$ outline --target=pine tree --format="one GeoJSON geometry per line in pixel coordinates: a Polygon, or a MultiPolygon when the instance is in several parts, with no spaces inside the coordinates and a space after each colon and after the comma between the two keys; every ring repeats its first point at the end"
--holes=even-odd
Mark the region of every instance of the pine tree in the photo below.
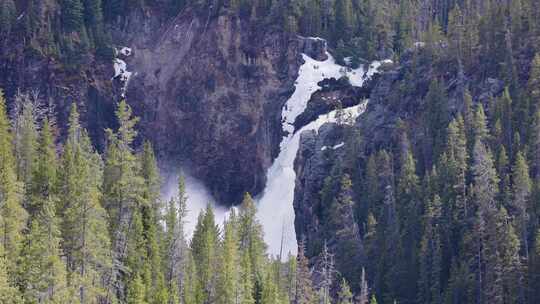
{"type": "Polygon", "coordinates": [[[40,210],[44,199],[45,200],[55,197],[57,193],[57,178],[58,162],[56,152],[55,140],[51,132],[51,126],[48,119],[45,117],[39,140],[39,144],[37,148],[37,162],[32,174],[32,189],[30,189],[30,210],[33,211],[40,210]]]}
{"type": "Polygon", "coordinates": [[[263,284],[259,281],[262,277],[264,259],[264,255],[266,251],[266,245],[263,238],[263,229],[256,216],[256,207],[254,202],[250,195],[246,193],[240,206],[239,211],[239,238],[240,248],[244,254],[247,254],[247,259],[249,259],[249,268],[251,272],[250,278],[251,277],[254,288],[257,284],[261,285],[263,284]]]}
{"type": "Polygon", "coordinates": [[[302,240],[299,245],[297,258],[296,279],[296,286],[295,297],[293,303],[296,304],[312,304],[316,303],[316,298],[311,277],[311,271],[310,271],[308,258],[305,256],[305,252],[304,241],[302,240]]]}
{"type": "Polygon", "coordinates": [[[443,187],[441,199],[445,202],[449,209],[445,212],[447,216],[452,218],[447,220],[446,224],[452,226],[445,228],[454,230],[452,238],[455,240],[460,239],[464,223],[470,210],[467,201],[467,178],[468,164],[467,139],[464,121],[460,115],[449,124],[447,131],[447,140],[444,155],[441,159],[438,166],[442,172],[441,176],[444,180],[441,183],[443,187]]]}
{"type": "Polygon", "coordinates": [[[500,142],[510,149],[512,148],[512,142],[514,133],[513,128],[513,117],[512,113],[513,103],[508,86],[503,93],[502,97],[497,101],[497,105],[499,117],[501,124],[501,134],[499,138],[500,142]]]}
{"type": "Polygon", "coordinates": [[[345,279],[342,279],[340,286],[340,289],[338,293],[338,298],[337,303],[340,304],[352,304],[353,302],[353,296],[349,286],[345,279]]]}
{"type": "Polygon", "coordinates": [[[540,299],[540,228],[536,233],[534,240],[534,246],[531,250],[531,256],[529,261],[528,270],[528,286],[529,292],[528,296],[529,300],[529,303],[537,303],[540,299]]]}
{"type": "Polygon", "coordinates": [[[0,37],[6,39],[10,34],[13,27],[16,16],[16,10],[15,3],[11,0],[5,0],[0,5],[0,37]]]}
{"type": "Polygon", "coordinates": [[[37,121],[38,105],[36,99],[27,94],[20,94],[16,96],[16,105],[14,111],[14,136],[15,154],[17,162],[17,175],[19,180],[24,183],[25,191],[27,195],[24,202],[26,208],[29,204],[29,199],[28,195],[32,187],[31,182],[33,172],[36,165],[37,159],[38,134],[37,121]]]}
{"type": "Polygon", "coordinates": [[[250,257],[249,250],[243,249],[240,254],[240,280],[239,284],[240,302],[242,304],[251,304],[255,303],[254,295],[255,287],[255,278],[252,269],[252,265],[250,257]]]}
{"type": "Polygon", "coordinates": [[[148,302],[158,304],[167,302],[168,294],[167,290],[170,285],[165,283],[165,276],[162,270],[162,252],[158,242],[161,238],[162,234],[160,223],[161,213],[162,209],[160,197],[160,179],[156,161],[152,146],[148,141],[143,144],[143,151],[139,157],[140,165],[140,174],[144,181],[144,185],[142,193],[142,198],[140,211],[143,227],[144,242],[146,246],[146,250],[144,264],[149,266],[145,274],[143,280],[148,291],[146,294],[148,302]]]}
{"type": "Polygon", "coordinates": [[[473,195],[478,208],[484,211],[488,208],[492,208],[496,207],[496,203],[495,198],[498,192],[498,185],[499,179],[495,169],[492,155],[488,148],[479,140],[476,141],[473,158],[474,161],[472,169],[474,186],[473,190],[473,195]]]}
{"type": "MultiPolygon", "coordinates": [[[[224,226],[224,235],[220,250],[220,256],[217,287],[217,303],[224,304],[233,304],[237,303],[239,286],[239,252],[238,254],[239,245],[237,237],[237,218],[233,209],[227,221],[224,226]]],[[[265,296],[270,297],[270,294],[265,296]]],[[[263,302],[264,303],[272,303],[270,302],[263,302]]]]}
{"type": "Polygon", "coordinates": [[[397,199],[397,215],[401,220],[401,230],[402,234],[400,240],[404,245],[402,246],[401,261],[399,264],[399,270],[406,279],[400,286],[400,293],[401,297],[413,300],[416,296],[416,284],[411,283],[416,281],[416,274],[418,266],[418,259],[416,253],[416,249],[420,240],[419,233],[421,230],[421,224],[419,220],[421,212],[420,194],[419,185],[420,181],[416,173],[415,161],[409,147],[402,156],[401,163],[401,167],[396,194],[397,199]]]}
{"type": "Polygon", "coordinates": [[[129,283],[126,302],[128,304],[146,304],[149,303],[145,301],[145,288],[142,280],[140,276],[136,275],[134,279],[129,283]]]}
{"type": "Polygon", "coordinates": [[[62,16],[63,24],[65,28],[68,32],[73,32],[80,31],[84,24],[84,8],[81,0],[62,0],[62,16]]]}
{"type": "Polygon", "coordinates": [[[540,180],[540,109],[534,113],[533,118],[531,129],[530,139],[529,144],[531,159],[531,170],[532,178],[536,180],[540,180]]]}
{"type": "Polygon", "coordinates": [[[384,191],[384,198],[382,202],[382,211],[378,221],[377,230],[377,239],[379,256],[374,279],[374,287],[377,292],[384,292],[384,297],[391,301],[395,298],[399,288],[399,275],[396,269],[400,266],[396,261],[400,260],[401,250],[400,233],[400,220],[397,215],[395,194],[394,189],[394,179],[391,159],[389,154],[383,150],[378,153],[378,160],[380,168],[379,173],[384,191]]]}
{"type": "Polygon", "coordinates": [[[333,231],[336,231],[335,239],[339,245],[335,250],[336,267],[341,270],[341,274],[351,282],[358,283],[358,278],[354,277],[361,269],[360,263],[363,259],[365,254],[358,226],[354,218],[354,205],[352,189],[352,181],[346,173],[340,180],[339,187],[339,191],[330,208],[330,222],[333,231]]]}
{"type": "MultiPolygon", "coordinates": [[[[449,118],[447,100],[445,89],[439,81],[435,80],[431,82],[428,93],[424,99],[424,103],[426,107],[425,115],[424,119],[427,130],[426,131],[428,135],[425,149],[427,149],[427,155],[433,155],[434,160],[436,160],[442,151],[443,146],[444,147],[446,128],[449,122],[449,118]]],[[[428,158],[427,168],[431,167],[431,163],[428,158]]]]}
{"type": "Polygon", "coordinates": [[[523,252],[526,257],[529,251],[527,244],[529,239],[528,228],[529,216],[528,212],[530,209],[529,201],[531,193],[532,185],[529,175],[529,168],[526,160],[521,152],[518,151],[514,165],[512,168],[512,200],[510,214],[514,217],[515,227],[521,241],[521,243],[524,247],[523,252]]]}
{"type": "Polygon", "coordinates": [[[123,99],[119,104],[115,113],[118,120],[118,128],[115,133],[110,129],[106,130],[108,141],[103,183],[103,201],[109,215],[110,223],[109,227],[111,235],[114,262],[113,277],[116,281],[115,286],[119,289],[124,279],[122,267],[138,267],[136,264],[148,256],[138,250],[135,244],[141,244],[143,236],[135,232],[130,224],[134,218],[139,217],[142,227],[142,218],[141,211],[146,202],[144,195],[145,185],[144,177],[139,174],[140,166],[133,151],[132,144],[137,134],[134,128],[139,119],[132,116],[132,109],[123,99]]]}
{"type": "Polygon", "coordinates": [[[182,287],[182,300],[184,304],[196,304],[203,303],[204,298],[203,290],[199,283],[199,279],[197,273],[197,269],[194,258],[190,251],[188,251],[186,258],[184,261],[183,270],[184,275],[182,287]]]}
{"type": "Polygon", "coordinates": [[[67,286],[66,265],[61,259],[59,222],[55,211],[58,199],[56,194],[57,178],[57,163],[56,150],[48,119],[45,117],[37,151],[38,155],[32,178],[31,188],[28,192],[30,197],[31,223],[30,231],[26,236],[26,240],[22,252],[21,279],[24,292],[24,297],[27,301],[52,302],[61,302],[68,301],[71,297],[69,287],[67,286]]]}
{"type": "Polygon", "coordinates": [[[424,218],[424,223],[420,253],[420,274],[418,300],[421,303],[440,303],[442,294],[441,281],[441,270],[442,254],[440,230],[441,210],[441,199],[436,195],[432,200],[427,202],[424,218]]]}
{"type": "Polygon", "coordinates": [[[170,200],[166,209],[165,218],[166,231],[164,235],[163,244],[164,252],[163,252],[165,267],[166,280],[169,285],[169,289],[171,289],[175,286],[182,286],[182,270],[183,264],[187,255],[187,246],[184,233],[184,223],[187,212],[187,199],[185,191],[185,183],[183,175],[179,175],[178,193],[177,197],[170,200]]]}
{"type": "Polygon", "coordinates": [[[24,37],[28,38],[32,38],[32,37],[40,26],[42,26],[44,20],[43,19],[40,9],[40,4],[39,0],[29,0],[27,2],[26,13],[23,17],[23,27],[24,37]]]}
{"type": "Polygon", "coordinates": [[[78,298],[79,302],[85,302],[89,299],[96,299],[110,297],[107,293],[107,288],[104,284],[105,275],[109,274],[112,264],[110,249],[110,240],[107,231],[107,218],[106,213],[100,203],[101,194],[99,190],[102,176],[100,156],[93,151],[86,131],[80,125],[76,104],[74,102],[71,109],[69,120],[69,130],[62,160],[61,174],[59,178],[60,186],[60,200],[59,209],[63,220],[61,226],[63,242],[62,248],[66,258],[70,286],[78,291],[78,298]]]}
{"type": "Polygon", "coordinates": [[[288,302],[292,302],[295,298],[296,284],[296,261],[297,263],[296,257],[294,257],[290,252],[288,255],[288,261],[286,266],[286,270],[285,287],[287,295],[290,301],[288,302]]]}
{"type": "Polygon", "coordinates": [[[67,284],[66,265],[61,259],[59,223],[55,213],[55,202],[51,197],[45,198],[40,209],[32,219],[30,230],[26,237],[25,245],[22,250],[21,280],[23,283],[24,296],[25,300],[29,302],[36,301],[40,303],[65,303],[73,300],[72,291],[67,284]]]}
{"type": "Polygon", "coordinates": [[[161,212],[160,192],[160,181],[159,170],[157,166],[157,163],[151,143],[146,140],[143,145],[143,150],[140,156],[141,170],[141,174],[144,179],[145,186],[143,195],[151,211],[151,215],[154,221],[157,221],[160,210],[161,212]]]}
{"type": "Polygon", "coordinates": [[[503,286],[503,295],[505,303],[524,303],[525,298],[524,277],[523,268],[520,255],[519,256],[520,245],[520,241],[511,222],[506,210],[503,206],[499,211],[497,217],[497,242],[499,247],[498,249],[501,261],[501,278],[503,286]]]}
{"type": "Polygon", "coordinates": [[[423,34],[425,43],[425,50],[422,55],[426,59],[431,61],[435,61],[441,54],[441,49],[442,51],[441,45],[444,41],[446,37],[443,34],[442,30],[441,25],[438,20],[434,20],[429,22],[427,29],[423,34]]]}
{"type": "Polygon", "coordinates": [[[477,57],[477,53],[479,41],[479,15],[476,9],[472,7],[473,1],[466,0],[463,10],[465,14],[464,45],[464,65],[469,66],[476,62],[477,57]]]}
{"type": "Polygon", "coordinates": [[[312,36],[320,36],[322,33],[321,10],[319,1],[309,1],[304,4],[302,8],[302,13],[299,21],[300,31],[303,35],[312,36]]]}
{"type": "MultiPolygon", "coordinates": [[[[273,272],[271,269],[267,269],[264,274],[263,286],[259,303],[264,304],[286,304],[281,302],[280,296],[277,283],[276,284],[276,279],[273,272]]],[[[268,265],[267,268],[269,268],[273,265],[268,265]]]]}
{"type": "Polygon", "coordinates": [[[450,11],[447,31],[451,50],[451,54],[455,55],[458,62],[462,62],[464,53],[464,36],[466,35],[465,30],[465,18],[460,6],[456,4],[453,9],[450,11]]]}
{"type": "Polygon", "coordinates": [[[148,244],[144,235],[145,233],[145,228],[143,222],[143,217],[139,209],[134,209],[131,213],[131,220],[128,233],[127,233],[129,240],[124,248],[125,258],[123,261],[124,267],[130,271],[126,276],[122,278],[122,282],[129,284],[134,282],[137,276],[139,277],[144,289],[145,301],[147,298],[149,293],[154,291],[151,286],[152,282],[152,270],[149,261],[148,250],[147,252],[148,244]]]}
{"type": "Polygon", "coordinates": [[[487,122],[484,110],[482,104],[478,104],[477,108],[474,114],[474,122],[472,126],[474,134],[474,138],[473,142],[480,141],[484,142],[486,144],[489,139],[489,134],[487,126],[487,122]]]}
{"type": "Polygon", "coordinates": [[[395,25],[394,46],[394,50],[398,55],[402,53],[409,48],[412,44],[412,28],[410,20],[412,17],[410,11],[409,1],[399,1],[399,9],[395,25]]]}
{"type": "Polygon", "coordinates": [[[18,289],[13,286],[10,282],[6,266],[7,262],[3,251],[1,251],[1,245],[0,248],[0,303],[22,303],[22,299],[18,289]]]}
{"type": "Polygon", "coordinates": [[[501,252],[498,247],[499,240],[498,235],[499,232],[498,225],[500,225],[500,218],[498,218],[497,210],[492,207],[488,207],[486,211],[480,210],[479,212],[479,216],[484,217],[484,227],[485,235],[483,236],[482,243],[481,253],[484,258],[484,279],[482,289],[482,298],[488,303],[504,303],[504,284],[503,261],[501,252]]]}
{"type": "Polygon", "coordinates": [[[216,282],[216,269],[218,261],[217,258],[217,250],[219,235],[219,228],[215,223],[214,212],[210,204],[208,205],[204,213],[200,213],[198,220],[190,245],[197,270],[198,283],[203,292],[203,302],[210,302],[215,301],[216,291],[215,280],[216,282]]]}
{"type": "Polygon", "coordinates": [[[0,209],[0,234],[2,237],[0,246],[3,250],[2,251],[9,259],[3,261],[7,276],[8,284],[13,286],[16,278],[15,275],[18,269],[16,257],[20,257],[20,251],[22,243],[22,235],[26,222],[27,214],[21,204],[22,192],[21,186],[17,181],[15,168],[16,164],[12,149],[12,137],[6,111],[6,106],[2,91],[0,89],[0,209]]]}
{"type": "Polygon", "coordinates": [[[463,120],[465,128],[466,137],[468,144],[468,151],[472,151],[474,143],[474,115],[473,102],[472,97],[468,89],[465,89],[463,96],[463,107],[462,112],[463,120]]]}
{"type": "Polygon", "coordinates": [[[450,275],[448,281],[448,286],[445,292],[445,299],[447,303],[467,303],[473,299],[469,300],[469,288],[472,284],[471,277],[467,263],[459,263],[454,261],[451,268],[450,275]]]}
{"type": "Polygon", "coordinates": [[[529,77],[527,85],[527,89],[530,100],[531,105],[533,105],[534,112],[540,110],[539,105],[540,107],[540,53],[536,53],[531,63],[531,69],[530,67],[529,77]]]}
{"type": "Polygon", "coordinates": [[[84,20],[87,28],[92,31],[94,38],[99,43],[102,38],[103,40],[103,19],[102,0],[83,0],[84,10],[84,20]]]}
{"type": "Polygon", "coordinates": [[[498,205],[496,199],[498,192],[498,186],[499,180],[494,165],[491,153],[481,141],[477,140],[475,144],[472,172],[473,172],[473,188],[471,191],[473,196],[475,207],[474,225],[467,236],[465,241],[466,251],[471,269],[474,276],[474,283],[470,285],[470,291],[476,301],[491,303],[499,303],[502,299],[503,290],[502,277],[502,262],[500,253],[497,247],[497,215],[498,205]]]}
{"type": "Polygon", "coordinates": [[[336,41],[342,40],[345,41],[349,39],[351,34],[354,16],[353,13],[352,0],[336,0],[335,5],[335,15],[336,13],[335,22],[335,36],[336,41]]]}
{"type": "Polygon", "coordinates": [[[363,194],[364,202],[361,207],[365,204],[365,208],[362,209],[362,213],[365,214],[371,211],[372,213],[379,214],[379,210],[375,209],[380,205],[380,203],[384,194],[382,187],[379,183],[378,173],[380,172],[377,167],[377,159],[376,154],[371,154],[369,157],[366,165],[363,189],[363,194]]]}

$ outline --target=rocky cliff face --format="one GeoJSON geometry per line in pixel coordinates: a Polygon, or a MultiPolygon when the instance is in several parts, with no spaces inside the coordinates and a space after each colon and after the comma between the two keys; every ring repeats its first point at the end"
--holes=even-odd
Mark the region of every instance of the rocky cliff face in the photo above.
{"type": "MultiPolygon", "coordinates": [[[[126,64],[131,76],[127,84],[118,77],[114,79],[113,61],[96,58],[93,54],[82,53],[78,69],[72,69],[39,52],[32,53],[29,47],[22,44],[3,45],[1,49],[0,84],[6,91],[9,99],[19,90],[39,90],[41,98],[55,102],[61,126],[65,124],[70,103],[77,102],[82,110],[82,116],[96,144],[102,148],[105,142],[103,129],[114,125],[114,105],[124,93],[135,114],[141,117],[139,128],[143,138],[151,139],[158,151],[161,158],[184,160],[191,168],[195,176],[202,179],[219,202],[230,205],[239,202],[243,193],[247,191],[257,195],[265,184],[265,173],[277,151],[281,136],[281,108],[291,93],[301,59],[300,53],[305,52],[315,58],[324,59],[326,50],[324,41],[297,37],[284,32],[279,28],[259,24],[225,11],[218,16],[202,16],[188,9],[172,19],[162,17],[165,13],[157,11],[135,11],[111,24],[108,30],[113,39],[113,45],[119,49],[125,46],[131,48],[130,56],[118,55],[126,64]]],[[[40,13],[51,16],[58,14],[58,7],[53,0],[44,2],[40,13]]]]}
{"type": "Polygon", "coordinates": [[[231,204],[239,202],[244,192],[259,193],[265,184],[265,172],[275,155],[281,136],[281,108],[290,94],[301,60],[299,53],[312,50],[316,55],[325,54],[321,42],[294,37],[275,29],[263,29],[234,15],[222,15],[212,20],[204,20],[187,11],[166,25],[158,39],[145,42],[138,37],[127,44],[133,48],[133,55],[127,61],[129,68],[135,73],[128,86],[127,97],[141,116],[146,138],[151,138],[156,143],[158,150],[167,155],[179,154],[190,161],[194,174],[203,179],[210,188],[213,195],[222,203],[231,204]]]}
{"type": "MultiPolygon", "coordinates": [[[[352,128],[335,124],[329,124],[322,126],[319,132],[307,132],[302,135],[300,145],[295,163],[296,183],[294,202],[296,232],[299,239],[304,238],[306,242],[307,254],[316,263],[323,247],[322,241],[326,241],[330,252],[340,253],[347,249],[347,243],[340,241],[336,230],[327,224],[329,220],[329,213],[320,212],[321,208],[331,209],[332,201],[324,201],[325,191],[330,192],[332,197],[337,197],[340,191],[335,181],[345,174],[350,175],[355,192],[352,198],[356,213],[354,221],[347,225],[358,225],[361,235],[365,234],[366,220],[360,213],[362,209],[362,178],[369,155],[381,149],[399,152],[400,136],[397,125],[398,120],[407,125],[410,131],[408,135],[412,149],[418,158],[420,168],[429,167],[433,160],[421,156],[431,154],[426,152],[431,147],[426,147],[424,121],[427,110],[423,100],[433,79],[439,79],[451,85],[447,87],[449,116],[452,116],[463,108],[462,96],[464,88],[468,87],[472,92],[474,100],[487,105],[493,96],[499,96],[503,90],[502,82],[493,78],[479,83],[461,74],[456,70],[449,69],[446,62],[424,62],[419,64],[411,54],[402,57],[400,65],[390,64],[382,68],[382,72],[371,84],[369,89],[352,91],[348,86],[334,86],[334,90],[322,90],[312,96],[313,110],[320,107],[322,97],[326,94],[346,103],[357,98],[369,96],[369,101],[366,111],[356,121],[352,128]],[[341,143],[345,143],[341,148],[331,149],[341,143]]],[[[351,264],[337,264],[337,269],[355,286],[356,278],[346,276],[351,273],[351,264]]],[[[363,256],[359,254],[353,264],[367,266],[363,256]]],[[[358,236],[362,245],[362,237],[358,236]]]]}

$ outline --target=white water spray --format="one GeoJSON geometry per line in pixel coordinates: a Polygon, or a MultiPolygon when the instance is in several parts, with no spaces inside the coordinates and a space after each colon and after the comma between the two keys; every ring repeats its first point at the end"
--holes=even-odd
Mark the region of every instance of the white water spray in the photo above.
{"type": "MultiPolygon", "coordinates": [[[[185,189],[187,197],[187,207],[188,211],[185,220],[185,225],[184,230],[187,238],[190,239],[194,232],[198,217],[201,212],[205,210],[208,204],[211,204],[214,210],[216,221],[216,223],[221,224],[223,223],[228,214],[228,210],[221,206],[215,205],[215,200],[201,181],[193,177],[189,172],[182,170],[185,181],[185,189]]],[[[166,203],[172,198],[178,196],[178,174],[166,174],[162,193],[162,197],[166,203]]]]}

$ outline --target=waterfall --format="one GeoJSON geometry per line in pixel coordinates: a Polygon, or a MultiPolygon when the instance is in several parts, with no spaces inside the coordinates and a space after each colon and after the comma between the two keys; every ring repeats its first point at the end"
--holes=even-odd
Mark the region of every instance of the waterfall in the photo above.
{"type": "MultiPolygon", "coordinates": [[[[347,76],[353,86],[362,86],[365,80],[371,77],[377,70],[382,62],[374,62],[366,69],[362,66],[357,69],[352,69],[338,65],[329,53],[326,61],[316,61],[303,53],[304,64],[300,67],[298,77],[295,83],[295,91],[283,107],[282,113],[283,129],[287,135],[283,137],[280,146],[280,153],[267,172],[267,182],[263,193],[257,198],[258,204],[258,217],[264,227],[265,235],[265,240],[269,247],[269,253],[278,256],[281,252],[285,255],[289,252],[293,254],[297,253],[297,245],[294,224],[294,211],[293,204],[296,174],[294,170],[294,162],[299,147],[300,135],[303,131],[312,130],[318,131],[319,127],[326,123],[335,122],[336,118],[336,110],[320,116],[316,120],[298,130],[294,130],[294,121],[306,108],[312,94],[321,88],[316,84],[325,79],[333,77],[337,79],[343,76],[347,76]]],[[[343,110],[354,119],[364,112],[367,102],[343,110]]]]}

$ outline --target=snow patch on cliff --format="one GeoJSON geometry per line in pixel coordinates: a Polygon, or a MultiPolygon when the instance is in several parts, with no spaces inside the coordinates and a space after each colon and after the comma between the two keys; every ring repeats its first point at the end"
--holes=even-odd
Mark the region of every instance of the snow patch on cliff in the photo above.
{"type": "Polygon", "coordinates": [[[114,75],[111,79],[119,79],[123,85],[121,89],[121,96],[124,97],[128,86],[129,81],[133,74],[132,72],[128,71],[126,62],[118,57],[119,55],[123,55],[124,57],[128,57],[132,55],[132,48],[124,47],[119,50],[115,48],[115,54],[117,58],[114,59],[113,64],[114,71],[114,75]]]}
{"type": "Polygon", "coordinates": [[[357,69],[353,69],[338,65],[330,53],[327,53],[327,59],[324,61],[318,61],[302,53],[304,63],[300,68],[295,84],[295,91],[287,101],[282,111],[283,130],[290,134],[294,132],[294,121],[300,114],[304,112],[310,99],[312,94],[321,88],[318,84],[321,80],[332,78],[338,79],[344,76],[348,76],[351,85],[361,87],[366,79],[370,78],[377,70],[380,66],[381,62],[375,61],[369,67],[361,66],[357,69]]]}
{"type": "MultiPolygon", "coordinates": [[[[346,144],[343,142],[340,143],[331,147],[329,147],[333,150],[335,150],[344,146],[346,144]]],[[[321,149],[321,151],[325,151],[330,148],[327,146],[323,146],[321,149]]]]}

